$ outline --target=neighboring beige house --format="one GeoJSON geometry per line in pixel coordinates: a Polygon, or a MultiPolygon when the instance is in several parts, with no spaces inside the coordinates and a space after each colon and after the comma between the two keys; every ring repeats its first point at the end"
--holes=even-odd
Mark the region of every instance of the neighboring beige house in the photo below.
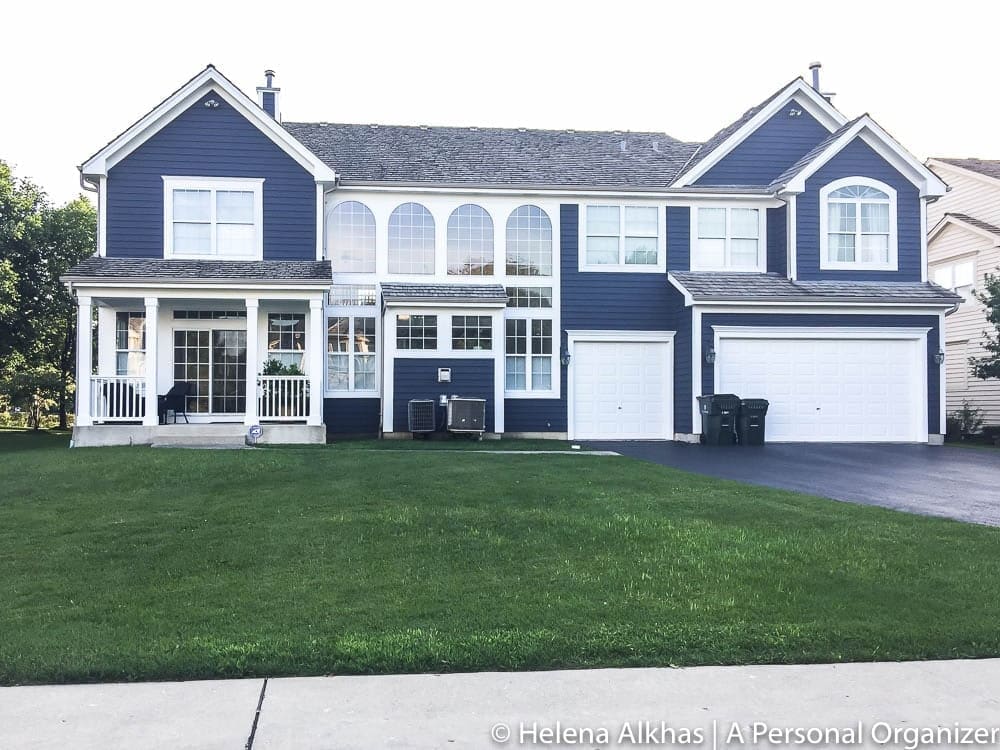
{"type": "Polygon", "coordinates": [[[981,409],[987,426],[1000,424],[1000,379],[982,380],[974,376],[968,363],[968,357],[981,355],[983,335],[988,326],[983,305],[972,294],[972,289],[982,289],[986,273],[1000,274],[1000,160],[930,158],[926,164],[950,186],[950,191],[935,202],[929,203],[927,211],[929,279],[962,295],[966,300],[945,322],[947,397],[947,410],[949,414],[961,408],[964,400],[981,409]]]}

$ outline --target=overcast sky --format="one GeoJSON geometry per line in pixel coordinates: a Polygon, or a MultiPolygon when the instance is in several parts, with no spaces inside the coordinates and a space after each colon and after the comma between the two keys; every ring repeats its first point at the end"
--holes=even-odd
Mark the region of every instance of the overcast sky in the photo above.
{"type": "Polygon", "coordinates": [[[1000,69],[995,49],[1000,3],[950,1],[931,13],[915,2],[786,0],[777,2],[566,2],[503,0],[496,2],[340,2],[336,0],[251,2],[74,2],[64,4],[22,0],[5,4],[2,37],[4,85],[0,90],[0,157],[41,185],[59,203],[79,193],[77,165],[211,61],[252,97],[266,67],[276,69],[284,119],[344,122],[662,131],[684,140],[703,140],[796,75],[808,76],[808,62],[822,60],[823,89],[836,92],[834,103],[850,117],[867,111],[918,156],[999,157],[996,82],[1000,69]]]}

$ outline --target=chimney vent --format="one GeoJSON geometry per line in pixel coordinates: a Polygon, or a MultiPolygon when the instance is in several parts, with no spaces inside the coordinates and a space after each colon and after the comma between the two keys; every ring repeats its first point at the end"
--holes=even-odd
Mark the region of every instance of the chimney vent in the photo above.
{"type": "Polygon", "coordinates": [[[820,91],[820,70],[822,65],[819,61],[808,64],[812,74],[812,86],[818,94],[820,91]]]}
{"type": "Polygon", "coordinates": [[[265,79],[265,85],[256,88],[258,96],[258,102],[262,109],[273,118],[280,121],[279,96],[280,88],[273,86],[275,74],[274,70],[268,69],[264,71],[265,79]]]}

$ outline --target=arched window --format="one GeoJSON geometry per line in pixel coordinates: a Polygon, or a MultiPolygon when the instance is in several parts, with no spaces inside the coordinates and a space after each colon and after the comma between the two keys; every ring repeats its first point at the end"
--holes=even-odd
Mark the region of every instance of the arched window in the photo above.
{"type": "Polygon", "coordinates": [[[331,261],[334,272],[349,273],[375,273],[376,240],[374,215],[365,204],[355,201],[346,201],[336,205],[328,212],[327,225],[327,256],[331,261]]]}
{"type": "Polygon", "coordinates": [[[548,216],[542,209],[532,205],[524,205],[514,210],[508,218],[506,228],[506,266],[508,275],[527,276],[552,276],[552,226],[548,216]]]}
{"type": "Polygon", "coordinates": [[[435,262],[435,226],[433,217],[423,205],[415,203],[404,203],[396,208],[390,216],[388,227],[388,269],[390,273],[415,274],[433,274],[435,262]]]}
{"type": "Polygon", "coordinates": [[[831,269],[871,269],[896,270],[896,193],[891,186],[870,178],[850,177],[830,183],[820,191],[821,213],[821,267],[831,269]]]}
{"type": "Polygon", "coordinates": [[[454,210],[449,218],[447,228],[447,241],[448,275],[492,275],[494,271],[494,241],[493,223],[489,213],[476,204],[465,204],[454,210]]]}

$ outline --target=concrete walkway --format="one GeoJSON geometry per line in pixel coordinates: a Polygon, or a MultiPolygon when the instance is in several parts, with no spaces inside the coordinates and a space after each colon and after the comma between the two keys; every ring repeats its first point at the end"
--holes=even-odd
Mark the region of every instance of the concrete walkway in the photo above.
{"type": "MultiPolygon", "coordinates": [[[[327,677],[203,682],[0,688],[0,748],[145,748],[290,748],[388,748],[699,747],[703,748],[794,747],[793,741],[753,739],[755,721],[772,728],[822,731],[839,728],[844,746],[905,748],[906,732],[943,727],[959,732],[965,727],[1000,727],[1000,660],[795,666],[609,670],[362,677],[327,677]],[[861,742],[845,743],[846,732],[856,731],[860,722],[861,742]],[[673,731],[675,741],[686,731],[691,742],[667,744],[673,731]],[[898,742],[874,742],[897,729],[898,742]]],[[[943,742],[924,742],[921,747],[941,747],[943,742]]],[[[812,742],[811,747],[833,746],[832,742],[812,742]]],[[[990,744],[998,744],[1000,728],[990,744]]]]}

